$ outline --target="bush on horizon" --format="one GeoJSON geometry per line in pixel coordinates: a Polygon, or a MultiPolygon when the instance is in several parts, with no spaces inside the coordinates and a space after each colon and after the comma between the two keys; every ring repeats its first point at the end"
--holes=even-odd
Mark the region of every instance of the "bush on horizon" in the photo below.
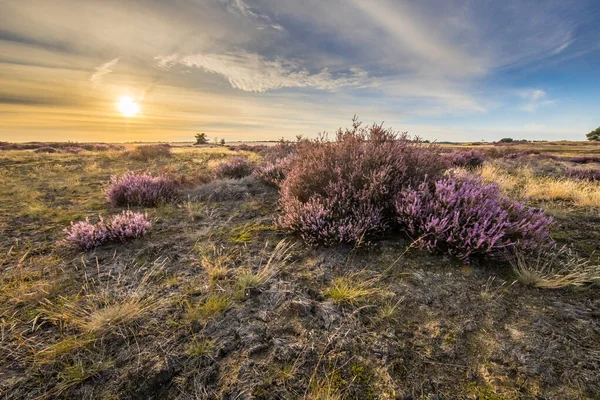
{"type": "Polygon", "coordinates": [[[164,202],[170,201],[178,197],[179,185],[172,178],[165,174],[157,176],[153,176],[149,174],[139,174],[129,171],[120,177],[112,176],[110,183],[105,190],[105,196],[108,201],[113,207],[122,206],[141,206],[152,207],[164,202]]]}
{"type": "Polygon", "coordinates": [[[100,216],[99,221],[95,224],[90,223],[88,218],[84,221],[80,221],[76,223],[71,222],[71,229],[64,229],[67,242],[81,250],[88,251],[108,242],[126,242],[144,236],[153,225],[147,219],[146,214],[137,213],[127,210],[106,220],[100,216]]]}
{"type": "Polygon", "coordinates": [[[278,226],[299,233],[306,242],[313,245],[319,244],[352,243],[367,241],[374,236],[384,232],[394,223],[394,199],[396,194],[409,185],[423,181],[426,177],[437,178],[444,169],[437,146],[410,139],[406,133],[399,134],[380,125],[364,127],[355,118],[351,129],[338,130],[335,141],[329,142],[323,137],[313,140],[302,140],[295,144],[294,161],[281,185],[279,202],[282,214],[277,221],[278,226]]]}
{"type": "Polygon", "coordinates": [[[449,177],[436,181],[433,185],[429,182],[423,182],[418,187],[401,191],[396,198],[397,221],[401,229],[414,239],[419,239],[419,246],[433,252],[440,252],[466,260],[474,256],[497,255],[508,248],[517,247],[521,250],[526,251],[552,243],[549,228],[553,221],[551,217],[545,216],[541,210],[528,207],[501,194],[499,187],[494,184],[484,184],[480,179],[468,177],[449,177]]]}

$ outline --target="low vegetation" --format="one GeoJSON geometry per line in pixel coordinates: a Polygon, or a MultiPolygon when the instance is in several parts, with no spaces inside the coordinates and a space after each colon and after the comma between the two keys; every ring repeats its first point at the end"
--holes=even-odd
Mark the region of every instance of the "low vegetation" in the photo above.
{"type": "Polygon", "coordinates": [[[0,393],[7,398],[171,398],[175,399],[252,398],[258,399],[499,398],[600,398],[598,297],[600,236],[598,183],[577,169],[595,170],[600,149],[595,142],[529,144],[523,141],[470,145],[430,145],[378,125],[363,127],[356,121],[351,128],[337,132],[336,137],[261,145],[171,145],[167,155],[131,156],[137,145],[90,151],[81,144],[44,144],[58,150],[52,153],[33,152],[42,146],[3,150],[0,159],[0,352],[0,393]],[[242,175],[217,176],[216,171],[238,165],[240,159],[250,165],[242,175]]]}

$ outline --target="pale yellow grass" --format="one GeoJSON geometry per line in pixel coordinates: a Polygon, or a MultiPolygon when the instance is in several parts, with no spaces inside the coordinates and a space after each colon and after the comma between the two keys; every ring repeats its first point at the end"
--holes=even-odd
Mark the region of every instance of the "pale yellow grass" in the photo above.
{"type": "Polygon", "coordinates": [[[484,180],[488,182],[496,182],[505,192],[517,192],[525,198],[532,200],[565,201],[571,202],[575,205],[581,207],[600,207],[600,184],[592,182],[563,178],[543,177],[535,176],[530,168],[522,168],[515,170],[512,174],[498,166],[490,164],[486,164],[481,169],[479,173],[484,180]]]}

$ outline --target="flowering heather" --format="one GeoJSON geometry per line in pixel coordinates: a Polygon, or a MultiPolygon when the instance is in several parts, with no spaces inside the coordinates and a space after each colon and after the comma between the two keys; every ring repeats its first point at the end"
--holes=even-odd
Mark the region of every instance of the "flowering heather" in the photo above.
{"type": "Polygon", "coordinates": [[[482,152],[474,150],[469,150],[465,151],[457,151],[450,154],[450,161],[452,165],[456,167],[460,167],[470,169],[474,169],[480,167],[485,162],[485,157],[482,152]]]}
{"type": "Polygon", "coordinates": [[[290,156],[283,159],[279,159],[273,162],[267,162],[257,168],[254,172],[254,174],[256,177],[269,185],[275,186],[279,187],[285,179],[287,172],[292,166],[293,158],[290,156]]]}
{"type": "Polygon", "coordinates": [[[166,175],[154,176],[147,174],[138,175],[130,171],[126,173],[121,177],[113,176],[109,185],[105,190],[105,195],[107,199],[112,206],[146,206],[150,207],[155,206],[159,203],[171,200],[177,197],[179,186],[173,179],[166,175]]]}
{"type": "Polygon", "coordinates": [[[421,181],[427,176],[435,177],[441,174],[443,166],[436,147],[411,140],[404,134],[399,135],[378,125],[363,128],[355,121],[353,128],[337,132],[336,142],[328,142],[322,138],[310,141],[304,140],[297,143],[293,164],[281,186],[279,201],[282,213],[277,222],[280,227],[298,232],[309,244],[330,244],[344,242],[360,242],[387,230],[393,220],[395,193],[414,182],[421,181]]]}
{"type": "Polygon", "coordinates": [[[566,161],[569,161],[578,164],[579,164],[600,163],[600,157],[590,156],[580,156],[576,157],[571,157],[566,159],[566,161]]]}
{"type": "Polygon", "coordinates": [[[397,220],[401,228],[414,238],[421,238],[420,245],[430,251],[438,251],[452,255],[462,259],[468,259],[473,256],[494,255],[506,248],[516,246],[523,250],[529,250],[551,242],[549,227],[553,220],[545,215],[539,210],[525,206],[502,195],[497,184],[484,184],[478,179],[464,177],[460,178],[450,177],[433,183],[424,182],[415,189],[408,189],[399,194],[396,201],[397,220]]]}
{"type": "Polygon", "coordinates": [[[108,230],[102,218],[101,217],[99,222],[95,224],[90,223],[88,219],[75,223],[71,222],[71,229],[64,229],[66,236],[66,241],[81,249],[86,251],[97,247],[109,240],[109,235],[108,230]]]}
{"type": "Polygon", "coordinates": [[[86,251],[97,247],[108,242],[126,242],[145,235],[151,227],[151,223],[146,218],[146,214],[137,213],[127,210],[105,221],[101,216],[96,224],[89,223],[89,219],[75,223],[71,223],[71,228],[64,230],[68,242],[81,249],[86,251]]]}
{"type": "Polygon", "coordinates": [[[598,169],[579,168],[575,167],[570,167],[565,172],[565,176],[569,178],[583,180],[596,181],[600,181],[600,170],[598,169]]]}
{"type": "Polygon", "coordinates": [[[215,168],[215,174],[220,178],[230,178],[239,179],[249,175],[253,172],[254,167],[252,163],[245,158],[237,156],[222,162],[215,168]]]}

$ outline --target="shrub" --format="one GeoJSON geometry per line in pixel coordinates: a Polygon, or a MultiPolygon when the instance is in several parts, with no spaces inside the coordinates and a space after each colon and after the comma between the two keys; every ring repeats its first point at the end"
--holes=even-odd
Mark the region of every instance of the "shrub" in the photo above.
{"type": "Polygon", "coordinates": [[[286,177],[287,173],[291,167],[293,162],[293,157],[289,156],[288,157],[271,162],[267,162],[259,167],[254,171],[254,175],[259,179],[269,185],[279,187],[286,177]]]}
{"type": "Polygon", "coordinates": [[[129,152],[129,157],[136,160],[142,161],[146,161],[159,158],[168,157],[172,156],[169,144],[159,144],[157,145],[150,145],[138,146],[133,150],[129,152]]]}
{"type": "Polygon", "coordinates": [[[512,143],[514,140],[511,138],[503,138],[499,140],[499,143],[512,143]]]}
{"type": "Polygon", "coordinates": [[[549,228],[553,218],[545,216],[540,210],[525,206],[502,195],[497,184],[483,184],[479,179],[464,177],[449,177],[433,183],[424,182],[415,189],[408,189],[399,194],[396,201],[397,218],[401,228],[414,238],[420,237],[419,245],[430,251],[438,251],[452,255],[462,259],[468,259],[473,256],[488,255],[496,255],[502,250],[515,246],[526,251],[551,242],[549,228]]]}
{"type": "Polygon", "coordinates": [[[594,181],[600,181],[600,170],[596,169],[579,168],[575,167],[570,167],[565,172],[565,176],[574,179],[594,181]]]}
{"type": "Polygon", "coordinates": [[[46,146],[44,147],[40,147],[34,150],[35,153],[56,153],[57,151],[58,150],[52,147],[46,146]]]}
{"type": "Polygon", "coordinates": [[[230,178],[239,179],[247,176],[252,173],[254,168],[252,163],[245,158],[237,156],[222,162],[215,168],[215,173],[218,177],[223,178],[230,178]]]}
{"type": "Polygon", "coordinates": [[[437,148],[408,138],[406,132],[400,135],[379,125],[364,128],[354,119],[353,129],[338,130],[335,142],[328,142],[322,138],[314,140],[303,140],[296,145],[296,153],[293,164],[281,186],[280,195],[280,205],[283,215],[276,220],[280,227],[298,232],[308,244],[328,244],[344,242],[360,242],[386,230],[393,221],[394,195],[407,185],[422,180],[427,176],[434,177],[439,175],[443,169],[437,148]]]}
{"type": "Polygon", "coordinates": [[[112,176],[111,181],[105,190],[105,194],[106,198],[112,206],[145,206],[150,207],[155,206],[159,203],[175,199],[178,196],[179,186],[173,179],[166,175],[154,176],[147,174],[138,175],[130,171],[120,177],[112,176]]]}
{"type": "Polygon", "coordinates": [[[67,153],[78,154],[86,150],[82,147],[74,146],[63,147],[63,151],[67,153]]]}
{"type": "Polygon", "coordinates": [[[151,223],[146,218],[146,214],[137,213],[127,210],[126,210],[112,218],[107,224],[107,228],[110,240],[116,242],[126,242],[145,235],[151,227],[151,223]]]}
{"type": "Polygon", "coordinates": [[[457,151],[450,154],[450,162],[453,166],[465,168],[470,169],[474,169],[479,167],[483,165],[485,158],[482,152],[478,151],[470,150],[465,151],[457,151]]]}
{"type": "Polygon", "coordinates": [[[145,235],[151,227],[151,223],[146,218],[146,214],[136,213],[128,210],[114,216],[105,221],[101,216],[96,224],[89,223],[89,219],[75,223],[71,223],[71,228],[64,230],[67,242],[85,251],[90,250],[108,242],[126,242],[145,235]]]}
{"type": "Polygon", "coordinates": [[[71,229],[64,229],[66,236],[66,241],[79,248],[86,251],[97,247],[109,240],[109,236],[108,231],[104,222],[101,217],[99,222],[95,224],[90,223],[88,219],[75,223],[71,222],[71,229]]]}

